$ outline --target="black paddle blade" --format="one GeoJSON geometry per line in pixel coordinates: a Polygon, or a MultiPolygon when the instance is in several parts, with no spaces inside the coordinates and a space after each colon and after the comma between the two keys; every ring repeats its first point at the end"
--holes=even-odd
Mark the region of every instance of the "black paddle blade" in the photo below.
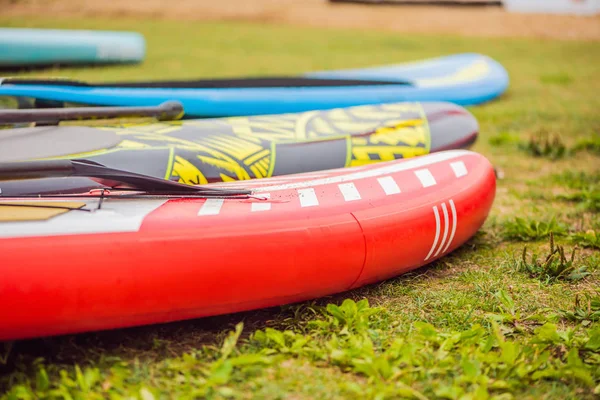
{"type": "Polygon", "coordinates": [[[106,167],[98,163],[87,160],[48,160],[42,161],[0,163],[0,181],[68,177],[86,177],[112,188],[119,188],[134,189],[150,193],[174,194],[213,197],[246,196],[251,194],[251,191],[242,189],[236,190],[209,188],[202,186],[193,186],[154,177],[106,167]]]}

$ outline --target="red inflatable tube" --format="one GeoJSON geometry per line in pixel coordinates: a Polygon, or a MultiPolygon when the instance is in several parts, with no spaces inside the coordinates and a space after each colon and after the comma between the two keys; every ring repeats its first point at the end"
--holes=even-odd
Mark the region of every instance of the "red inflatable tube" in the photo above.
{"type": "MultiPolygon", "coordinates": [[[[3,217],[2,209],[12,209],[8,200],[1,200],[0,222],[0,340],[5,340],[151,324],[247,310],[301,301],[339,292],[398,275],[431,262],[457,248],[476,233],[488,215],[495,195],[495,177],[490,163],[481,155],[463,150],[443,152],[416,158],[353,168],[218,185],[222,187],[247,187],[254,191],[251,199],[124,199],[114,195],[104,201],[101,210],[95,210],[98,198],[91,196],[69,200],[93,211],[69,211],[35,220],[31,215],[3,217]]],[[[27,211],[31,199],[19,208],[27,211]]]]}

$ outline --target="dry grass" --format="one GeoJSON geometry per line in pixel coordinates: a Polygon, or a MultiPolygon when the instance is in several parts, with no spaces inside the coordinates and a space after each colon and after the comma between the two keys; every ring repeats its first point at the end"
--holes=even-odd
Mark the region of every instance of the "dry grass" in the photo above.
{"type": "Polygon", "coordinates": [[[181,0],[169,3],[159,0],[0,0],[3,16],[33,16],[38,15],[103,17],[144,17],[206,21],[248,21],[307,26],[385,30],[401,33],[438,33],[485,37],[529,37],[551,39],[600,40],[600,17],[580,17],[570,16],[509,14],[499,7],[453,7],[414,5],[369,5],[330,3],[325,0],[230,0],[226,1],[202,0],[181,0]]]}

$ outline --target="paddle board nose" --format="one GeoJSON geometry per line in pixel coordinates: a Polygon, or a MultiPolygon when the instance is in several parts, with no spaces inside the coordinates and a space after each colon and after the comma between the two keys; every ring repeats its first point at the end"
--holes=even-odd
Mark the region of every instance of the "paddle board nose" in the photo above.
{"type": "Polygon", "coordinates": [[[427,119],[429,127],[431,140],[431,145],[430,152],[434,152],[452,149],[463,148],[468,148],[476,141],[479,131],[479,125],[477,120],[469,111],[462,107],[452,103],[438,102],[422,103],[423,109],[427,119]]]}

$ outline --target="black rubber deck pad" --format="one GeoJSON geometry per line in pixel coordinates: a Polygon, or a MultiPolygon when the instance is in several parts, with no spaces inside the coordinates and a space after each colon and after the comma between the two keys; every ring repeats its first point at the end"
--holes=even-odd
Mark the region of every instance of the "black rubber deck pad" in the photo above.
{"type": "Polygon", "coordinates": [[[213,89],[224,88],[265,88],[288,87],[323,87],[358,86],[387,85],[411,85],[411,83],[406,81],[391,81],[369,80],[343,79],[328,79],[301,77],[259,77],[253,78],[211,79],[199,80],[159,81],[137,82],[118,82],[95,84],[72,80],[52,79],[33,79],[7,78],[2,80],[2,84],[21,85],[46,85],[67,86],[88,87],[92,88],[97,87],[152,88],[199,88],[213,89]]]}

